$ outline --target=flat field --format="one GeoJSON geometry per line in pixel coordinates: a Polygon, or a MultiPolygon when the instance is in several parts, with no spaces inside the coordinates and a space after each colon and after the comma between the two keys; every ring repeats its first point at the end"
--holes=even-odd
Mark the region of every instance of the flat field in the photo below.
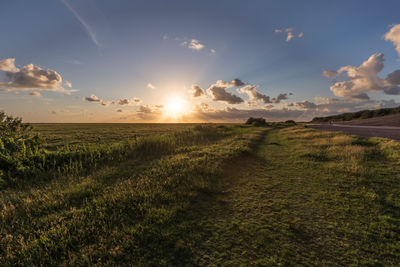
{"type": "Polygon", "coordinates": [[[137,136],[168,133],[194,127],[195,124],[125,124],[95,123],[66,123],[54,124],[56,123],[42,124],[38,123],[36,124],[32,124],[34,131],[40,133],[47,141],[46,148],[50,150],[56,150],[56,149],[66,145],[89,144],[99,144],[118,142],[128,138],[133,138],[137,136]]]}
{"type": "MultiPolygon", "coordinates": [[[[323,132],[298,126],[280,129],[234,125],[202,125],[154,126],[149,134],[149,125],[106,125],[105,130],[98,125],[75,126],[75,131],[65,135],[70,136],[76,132],[90,134],[69,140],[91,140],[93,133],[107,132],[108,140],[119,140],[116,144],[94,142],[87,148],[68,149],[59,141],[59,149],[41,154],[40,162],[25,167],[33,171],[31,176],[18,176],[4,182],[0,194],[0,266],[31,265],[55,266],[119,265],[142,266],[274,266],[341,266],[345,265],[396,266],[400,265],[400,143],[385,139],[350,136],[336,132],[323,132]],[[131,140],[132,131],[144,133],[135,140],[131,140]]],[[[65,136],[59,125],[41,125],[44,136],[65,136]]]]}

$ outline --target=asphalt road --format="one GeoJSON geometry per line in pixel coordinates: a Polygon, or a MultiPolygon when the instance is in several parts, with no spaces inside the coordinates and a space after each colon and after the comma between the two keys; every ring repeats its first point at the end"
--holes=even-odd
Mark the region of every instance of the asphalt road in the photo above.
{"type": "Polygon", "coordinates": [[[388,126],[371,126],[351,125],[329,124],[323,124],[319,125],[310,125],[306,127],[322,130],[331,131],[339,131],[343,132],[347,134],[352,134],[361,136],[366,137],[382,137],[396,140],[400,141],[400,127],[388,126]]]}

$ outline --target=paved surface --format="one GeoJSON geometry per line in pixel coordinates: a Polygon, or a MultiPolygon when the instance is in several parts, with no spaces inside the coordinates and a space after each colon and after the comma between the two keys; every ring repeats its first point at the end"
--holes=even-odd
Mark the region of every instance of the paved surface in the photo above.
{"type": "Polygon", "coordinates": [[[343,132],[347,134],[352,134],[361,136],[366,137],[382,137],[396,140],[400,141],[400,127],[388,126],[368,126],[354,125],[326,124],[322,124],[320,125],[312,125],[306,126],[311,128],[330,131],[339,131],[343,132]]]}

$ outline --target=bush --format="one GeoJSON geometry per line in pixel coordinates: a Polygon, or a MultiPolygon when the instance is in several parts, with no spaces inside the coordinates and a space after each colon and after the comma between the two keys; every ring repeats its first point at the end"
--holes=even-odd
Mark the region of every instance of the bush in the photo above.
{"type": "Polygon", "coordinates": [[[43,146],[44,141],[39,134],[34,134],[30,125],[22,122],[22,118],[16,118],[7,115],[1,111],[0,114],[0,180],[19,175],[30,175],[30,169],[34,164],[33,158],[39,156],[44,151],[43,146]]]}
{"type": "Polygon", "coordinates": [[[245,124],[250,124],[254,126],[260,127],[261,126],[268,126],[268,124],[265,120],[264,118],[256,118],[250,117],[246,122],[245,124]]]}
{"type": "Polygon", "coordinates": [[[288,124],[292,124],[296,125],[296,122],[293,120],[286,120],[285,123],[288,124]]]}

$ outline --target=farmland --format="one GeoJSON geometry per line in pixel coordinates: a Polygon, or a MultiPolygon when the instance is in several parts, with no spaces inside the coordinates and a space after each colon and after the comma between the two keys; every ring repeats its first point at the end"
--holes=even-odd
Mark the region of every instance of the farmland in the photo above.
{"type": "Polygon", "coordinates": [[[32,171],[29,176],[14,172],[15,177],[6,177],[0,192],[0,265],[131,265],[138,266],[161,265],[262,265],[398,265],[400,261],[400,223],[399,219],[400,193],[399,173],[400,145],[396,142],[380,138],[365,138],[345,135],[341,133],[323,132],[301,126],[285,127],[258,127],[232,124],[228,125],[115,124],[81,125],[43,124],[34,126],[34,130],[49,140],[40,155],[50,162],[57,161],[57,169],[45,164],[27,165],[32,171]],[[71,168],[62,168],[62,161],[71,168]]]}

